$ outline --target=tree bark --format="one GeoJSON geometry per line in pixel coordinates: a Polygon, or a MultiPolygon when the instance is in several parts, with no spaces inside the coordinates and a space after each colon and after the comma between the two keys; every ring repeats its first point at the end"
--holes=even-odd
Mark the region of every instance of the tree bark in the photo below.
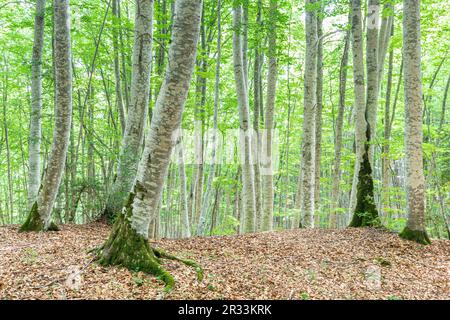
{"type": "Polygon", "coordinates": [[[243,199],[244,221],[243,232],[247,233],[255,231],[255,210],[256,212],[254,185],[254,177],[252,155],[252,140],[249,122],[249,111],[248,94],[245,79],[244,63],[242,53],[241,24],[242,26],[242,7],[235,0],[233,11],[233,25],[235,29],[233,33],[233,54],[234,72],[239,110],[240,131],[239,138],[240,159],[242,167],[243,199]]]}
{"type": "Polygon", "coordinates": [[[212,194],[213,180],[215,176],[216,168],[217,138],[218,128],[218,112],[220,101],[219,93],[220,79],[220,71],[221,49],[221,0],[218,0],[217,7],[217,15],[218,13],[217,22],[218,31],[217,38],[217,47],[215,80],[214,101],[213,129],[212,131],[211,163],[206,188],[197,228],[197,235],[204,235],[206,230],[206,221],[210,205],[211,196],[212,194]]]}
{"type": "Polygon", "coordinates": [[[315,124],[315,171],[314,194],[315,209],[316,213],[315,218],[315,224],[319,225],[320,214],[320,188],[321,166],[321,157],[322,147],[321,143],[322,139],[322,128],[323,90],[323,39],[322,20],[323,8],[321,7],[317,14],[317,35],[318,39],[317,48],[317,69],[316,92],[315,124]]]}
{"type": "Polygon", "coordinates": [[[120,214],[108,239],[102,248],[99,258],[99,262],[106,265],[121,265],[133,270],[139,270],[160,276],[166,284],[168,290],[174,285],[173,277],[160,266],[158,257],[164,257],[156,250],[150,247],[148,241],[149,222],[158,214],[158,208],[174,142],[173,135],[179,127],[195,63],[196,52],[200,26],[200,20],[202,4],[202,0],[176,0],[172,37],[169,52],[169,63],[166,70],[166,75],[157,99],[149,131],[146,137],[144,152],[139,163],[136,180],[122,214],[120,214]]]}
{"type": "Polygon", "coordinates": [[[30,210],[33,204],[36,200],[39,189],[41,176],[40,169],[40,155],[41,133],[41,120],[42,98],[42,55],[44,39],[45,9],[45,0],[36,0],[36,10],[34,26],[34,37],[32,61],[31,105],[30,128],[28,147],[29,149],[29,159],[28,163],[29,167],[28,180],[28,209],[30,210]]]}
{"type": "Polygon", "coordinates": [[[131,87],[131,103],[129,107],[125,130],[118,159],[117,175],[110,192],[105,209],[104,214],[109,221],[112,221],[122,208],[132,187],[136,174],[142,146],[146,116],[148,111],[150,83],[150,70],[152,54],[152,36],[153,14],[153,0],[138,0],[136,4],[134,45],[133,50],[133,65],[131,87]]]}
{"type": "Polygon", "coordinates": [[[277,42],[276,28],[277,16],[277,0],[270,0],[269,17],[269,45],[268,52],[269,64],[267,86],[267,92],[265,116],[265,123],[263,141],[263,159],[262,173],[263,207],[263,221],[262,230],[272,230],[273,226],[273,205],[274,201],[273,168],[273,151],[272,153],[273,143],[274,109],[275,109],[276,92],[277,78],[278,74],[276,50],[277,42]]]}
{"type": "Polygon", "coordinates": [[[315,110],[317,103],[316,95],[317,75],[317,44],[318,40],[317,33],[317,15],[316,10],[313,6],[316,4],[317,0],[306,0],[305,26],[306,40],[305,66],[304,85],[304,103],[303,130],[301,175],[302,183],[301,211],[303,218],[303,226],[309,228],[314,228],[314,215],[315,171],[315,110]]]}
{"type": "Polygon", "coordinates": [[[340,66],[339,73],[339,107],[336,121],[335,140],[335,155],[333,163],[332,194],[331,192],[331,204],[330,227],[335,229],[337,226],[337,214],[336,210],[339,206],[340,182],[341,178],[342,137],[342,133],[345,109],[346,97],[347,70],[348,62],[348,56],[350,37],[350,32],[348,31],[345,37],[345,42],[340,66]]]}
{"type": "Polygon", "coordinates": [[[356,205],[356,194],[358,175],[364,149],[364,145],[366,141],[366,122],[365,118],[366,102],[363,54],[362,23],[361,18],[361,0],[352,0],[352,44],[353,66],[354,96],[355,122],[355,162],[349,209],[349,217],[353,212],[356,205]]]}
{"type": "Polygon", "coordinates": [[[422,119],[422,110],[423,106],[422,95],[421,64],[420,23],[420,1],[414,0],[403,0],[403,43],[404,77],[405,113],[405,137],[406,159],[406,182],[408,217],[407,224],[404,229],[400,234],[401,237],[424,244],[429,244],[431,243],[426,231],[425,224],[424,187],[423,158],[422,144],[423,140],[422,119]]]}
{"type": "Polygon", "coordinates": [[[69,144],[70,132],[72,117],[72,77],[71,54],[70,25],[69,0],[54,0],[54,16],[55,24],[54,28],[55,68],[56,85],[55,100],[56,106],[55,123],[55,127],[53,135],[53,142],[45,173],[37,199],[34,203],[29,213],[27,220],[21,227],[20,231],[35,231],[55,229],[55,226],[50,222],[52,210],[56,199],[61,180],[64,170],[66,156],[69,144]]]}

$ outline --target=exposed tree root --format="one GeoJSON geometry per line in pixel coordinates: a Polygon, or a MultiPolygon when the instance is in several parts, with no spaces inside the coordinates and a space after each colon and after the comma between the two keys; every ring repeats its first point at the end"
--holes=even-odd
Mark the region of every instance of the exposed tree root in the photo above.
{"type": "Polygon", "coordinates": [[[204,276],[203,271],[199,264],[194,261],[193,260],[180,258],[173,255],[165,252],[160,249],[152,248],[154,253],[156,257],[160,258],[164,258],[172,260],[178,261],[194,268],[197,274],[197,279],[198,281],[202,281],[204,276]]]}
{"type": "Polygon", "coordinates": [[[132,209],[131,205],[133,196],[131,196],[127,205],[125,214],[120,214],[117,218],[109,237],[102,247],[92,250],[96,251],[98,263],[105,266],[110,265],[119,265],[133,271],[140,271],[154,275],[162,280],[165,284],[165,290],[170,291],[173,287],[175,283],[173,277],[161,266],[161,262],[159,258],[165,258],[182,262],[195,268],[197,272],[197,276],[200,281],[203,277],[202,269],[194,262],[190,260],[181,259],[157,249],[152,248],[149,244],[147,239],[135,231],[131,226],[129,219],[131,215],[132,209]]]}

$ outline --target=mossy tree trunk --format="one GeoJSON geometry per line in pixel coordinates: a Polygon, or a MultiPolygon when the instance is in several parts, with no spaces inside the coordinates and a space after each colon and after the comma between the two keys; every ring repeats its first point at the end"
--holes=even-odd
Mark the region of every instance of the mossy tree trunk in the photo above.
{"type": "Polygon", "coordinates": [[[357,195],[357,201],[352,220],[349,226],[352,227],[375,227],[380,226],[380,221],[374,199],[374,188],[372,176],[372,170],[369,158],[370,156],[370,126],[367,122],[366,136],[367,140],[365,147],[365,151],[363,155],[363,159],[360,165],[360,168],[358,176],[357,195]]]}
{"type": "Polygon", "coordinates": [[[201,270],[194,262],[180,259],[150,247],[148,241],[148,233],[150,221],[158,215],[160,199],[174,143],[174,134],[179,127],[194,67],[200,26],[200,20],[202,4],[202,0],[177,0],[175,11],[171,44],[169,50],[169,63],[166,70],[166,75],[157,99],[149,131],[146,137],[144,152],[139,163],[136,180],[125,207],[116,222],[110,236],[99,252],[98,261],[104,265],[120,265],[132,270],[139,270],[159,276],[166,284],[166,288],[170,289],[173,285],[173,279],[161,266],[157,256],[178,260],[201,270]]]}

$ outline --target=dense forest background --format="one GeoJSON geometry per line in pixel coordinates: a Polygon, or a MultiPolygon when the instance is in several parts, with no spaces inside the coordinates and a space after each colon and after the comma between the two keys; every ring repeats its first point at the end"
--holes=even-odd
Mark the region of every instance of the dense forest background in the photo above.
{"type": "MultiPolygon", "coordinates": [[[[73,81],[73,119],[64,174],[53,212],[55,223],[85,223],[96,220],[102,215],[114,180],[122,137],[130,101],[134,23],[134,0],[71,0],[70,4],[73,81]]],[[[151,224],[149,237],[181,237],[183,233],[183,209],[186,204],[191,235],[219,235],[243,232],[242,167],[236,157],[219,152],[216,156],[222,159],[214,168],[206,159],[211,156],[209,129],[217,125],[224,142],[232,143],[231,129],[239,128],[239,115],[233,66],[233,1],[222,0],[219,38],[217,1],[204,1],[197,58],[181,125],[188,133],[184,138],[200,134],[203,138],[199,146],[204,161],[187,161],[181,170],[177,152],[173,152],[158,214],[151,224]]],[[[273,125],[276,131],[276,169],[274,176],[273,228],[278,229],[297,227],[300,220],[299,188],[304,130],[305,47],[304,2],[280,0],[275,14],[270,10],[269,1],[243,1],[245,71],[248,85],[251,126],[258,130],[264,127],[270,61],[275,55],[277,63],[277,83],[273,125]],[[276,49],[270,49],[270,21],[276,24],[276,49]]],[[[319,38],[322,48],[323,70],[320,118],[316,118],[316,147],[319,151],[316,164],[315,211],[315,228],[329,228],[336,215],[335,227],[347,227],[351,220],[350,197],[355,167],[355,121],[353,63],[350,42],[349,1],[323,0],[317,6],[322,28],[319,38]]],[[[29,140],[31,105],[31,71],[35,10],[35,1],[16,1],[0,0],[0,7],[0,224],[22,224],[26,219],[30,208],[27,198],[29,170],[29,140]]],[[[427,231],[431,237],[450,238],[450,123],[447,97],[450,83],[449,45],[450,41],[448,6],[447,0],[426,0],[421,3],[421,39],[423,95],[423,143],[426,190],[425,214],[427,231]]],[[[390,20],[391,31],[382,68],[375,130],[372,134],[374,197],[383,225],[392,230],[402,231],[407,219],[405,184],[405,134],[402,47],[402,1],[381,1],[381,20],[390,20]]],[[[46,1],[42,67],[42,110],[41,173],[45,167],[51,147],[55,118],[54,26],[52,1],[46,1]]],[[[157,0],[154,4],[153,37],[149,102],[145,123],[148,128],[167,64],[174,5],[172,0],[157,0]]],[[[264,201],[265,194],[256,174],[260,194],[260,201],[264,201]]],[[[363,18],[364,39],[368,20],[363,18]]],[[[363,17],[368,9],[363,0],[363,17]]]]}

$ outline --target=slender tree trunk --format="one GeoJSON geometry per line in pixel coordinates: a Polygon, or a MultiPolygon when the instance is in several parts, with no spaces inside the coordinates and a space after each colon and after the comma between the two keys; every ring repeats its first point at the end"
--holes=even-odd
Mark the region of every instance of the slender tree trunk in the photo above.
{"type": "MultiPolygon", "coordinates": [[[[369,0],[368,3],[367,42],[366,40],[366,61],[367,76],[366,99],[366,111],[367,121],[370,128],[370,136],[371,140],[374,140],[376,135],[378,103],[378,77],[379,73],[378,60],[378,54],[379,50],[378,45],[379,21],[379,0],[369,0]]],[[[369,159],[372,169],[374,166],[374,144],[371,144],[369,148],[369,159]]]]}
{"type": "Polygon", "coordinates": [[[384,138],[382,150],[382,185],[381,189],[382,197],[381,204],[382,210],[382,214],[385,218],[388,214],[388,208],[390,207],[389,194],[390,183],[389,179],[390,157],[389,159],[390,147],[391,128],[390,125],[390,110],[391,96],[392,84],[393,62],[393,50],[391,50],[389,54],[389,60],[388,75],[386,91],[386,96],[384,118],[384,138]]]}
{"type": "Polygon", "coordinates": [[[118,20],[120,19],[118,9],[118,4],[120,0],[112,0],[112,11],[114,19],[113,21],[114,25],[112,29],[113,39],[114,63],[115,86],[116,100],[117,109],[119,114],[119,118],[121,125],[122,134],[124,134],[126,125],[126,120],[122,94],[121,85],[120,69],[119,52],[119,29],[118,20]]]}
{"type": "MultiPolygon", "coordinates": [[[[218,123],[218,111],[220,100],[219,102],[220,71],[221,47],[221,0],[218,0],[217,8],[218,12],[217,25],[218,29],[217,44],[216,69],[215,80],[214,109],[212,138],[211,145],[212,143],[211,152],[211,161],[210,170],[207,182],[206,189],[204,197],[199,220],[197,228],[197,235],[204,235],[206,230],[206,221],[208,213],[210,206],[210,200],[212,193],[212,188],[213,180],[215,176],[216,167],[216,163],[218,123]]],[[[216,194],[217,197],[217,191],[216,194]]]]}
{"type": "Polygon", "coordinates": [[[146,116],[148,111],[150,83],[150,70],[152,47],[153,2],[153,0],[140,0],[136,2],[134,47],[133,48],[133,66],[131,88],[131,103],[129,107],[126,125],[118,160],[117,175],[109,195],[105,209],[104,214],[110,222],[121,210],[132,187],[136,174],[142,146],[146,116]]]}
{"type": "Polygon", "coordinates": [[[30,210],[33,204],[36,200],[40,184],[40,154],[41,132],[41,120],[42,98],[42,55],[44,39],[44,32],[45,0],[38,0],[36,3],[36,8],[34,32],[34,38],[32,62],[31,104],[30,130],[28,146],[29,148],[29,159],[28,164],[29,168],[28,179],[28,209],[30,210]]]}
{"type": "Polygon", "coordinates": [[[262,160],[263,165],[261,173],[262,175],[263,202],[263,221],[262,230],[272,230],[273,226],[274,185],[273,184],[273,151],[272,153],[273,143],[274,111],[275,107],[277,78],[278,75],[276,49],[277,43],[276,27],[277,15],[277,0],[270,0],[269,17],[269,47],[268,51],[269,65],[267,85],[267,91],[265,119],[262,160]]]}
{"type": "Polygon", "coordinates": [[[380,221],[374,199],[373,172],[373,155],[374,147],[371,143],[376,132],[376,116],[378,104],[378,30],[379,0],[369,0],[367,30],[366,56],[367,64],[367,84],[364,120],[366,124],[365,132],[366,138],[364,145],[364,149],[358,173],[356,200],[356,204],[350,227],[378,226],[380,221]]]}
{"type": "MultiPolygon", "coordinates": [[[[175,284],[170,274],[161,267],[158,257],[167,257],[178,260],[182,260],[150,247],[148,241],[149,222],[158,214],[158,208],[174,142],[173,135],[179,126],[195,63],[196,51],[199,33],[202,0],[177,0],[176,5],[171,43],[169,51],[169,63],[166,70],[166,75],[157,99],[149,131],[146,137],[144,152],[139,163],[136,180],[126,205],[115,224],[109,238],[102,248],[99,258],[101,263],[107,265],[121,265],[133,270],[138,270],[154,274],[161,277],[169,290],[175,284]]],[[[149,97],[147,92],[144,97],[149,97]]]]}
{"type": "MultiPolygon", "coordinates": [[[[262,64],[261,41],[259,34],[261,29],[257,29],[255,34],[256,42],[254,52],[253,89],[254,93],[253,106],[253,126],[256,141],[255,144],[256,149],[254,162],[255,184],[255,196],[256,218],[256,223],[255,230],[261,230],[263,222],[262,210],[262,198],[260,166],[260,160],[262,144],[261,140],[260,129],[261,120],[260,113],[262,98],[261,82],[262,78],[261,74],[262,72],[262,64]]],[[[262,29],[262,0],[258,0],[257,7],[258,5],[256,22],[258,27],[262,29]]]]}
{"type": "Polygon", "coordinates": [[[301,211],[303,218],[303,226],[309,228],[314,228],[314,204],[315,202],[314,197],[315,189],[314,185],[315,179],[315,109],[317,104],[316,97],[317,73],[317,45],[318,41],[317,32],[317,13],[315,8],[307,8],[316,4],[317,0],[306,0],[307,7],[305,17],[306,48],[305,59],[304,92],[303,138],[302,144],[301,183],[302,190],[301,205],[301,211]]]}
{"type": "Polygon", "coordinates": [[[321,166],[321,158],[322,146],[321,142],[322,138],[322,128],[323,90],[323,42],[322,38],[323,34],[322,25],[322,18],[323,8],[321,7],[317,15],[317,35],[318,39],[317,48],[317,74],[315,119],[315,172],[314,193],[315,209],[316,213],[315,218],[315,224],[319,226],[320,212],[320,188],[321,166]]]}
{"type": "Polygon", "coordinates": [[[356,207],[356,196],[358,176],[364,150],[364,146],[366,141],[366,123],[365,116],[366,104],[365,83],[363,53],[362,23],[361,18],[361,0],[352,0],[352,44],[353,66],[354,95],[355,121],[355,164],[350,198],[349,213],[350,217],[356,207]]]}
{"type": "Polygon", "coordinates": [[[180,192],[181,204],[180,208],[181,216],[182,237],[189,237],[191,236],[189,216],[188,208],[187,189],[186,175],[184,159],[184,155],[182,139],[180,138],[178,142],[178,153],[179,161],[178,165],[179,169],[180,185],[180,192]]]}
{"type": "Polygon", "coordinates": [[[330,227],[335,229],[337,226],[337,209],[339,206],[340,182],[341,179],[342,135],[344,117],[346,100],[347,68],[348,64],[348,57],[350,37],[350,32],[348,31],[345,37],[345,42],[340,66],[339,73],[339,105],[338,114],[336,119],[335,140],[335,155],[333,163],[332,194],[331,192],[331,204],[330,227]]]}
{"type": "Polygon", "coordinates": [[[13,183],[11,163],[11,147],[9,139],[9,126],[7,116],[8,90],[9,90],[8,85],[9,80],[8,77],[9,72],[8,67],[8,62],[5,55],[3,56],[4,68],[3,90],[3,117],[4,135],[6,151],[7,168],[8,188],[8,206],[10,218],[10,223],[14,223],[14,199],[13,190],[14,188],[13,183]]]}
{"type": "Polygon", "coordinates": [[[404,77],[405,113],[405,137],[406,159],[406,183],[408,215],[407,225],[401,233],[401,237],[424,244],[431,244],[426,231],[425,225],[424,184],[422,140],[423,140],[422,119],[422,109],[423,105],[422,96],[421,63],[420,24],[420,1],[414,0],[403,0],[403,43],[404,77]]]}
{"type": "Polygon", "coordinates": [[[248,94],[245,79],[244,64],[242,54],[241,23],[242,25],[242,7],[235,0],[233,11],[233,23],[235,30],[233,34],[233,57],[235,81],[239,108],[240,130],[240,144],[239,148],[240,152],[240,159],[242,166],[243,197],[244,223],[243,232],[251,232],[255,231],[255,214],[256,208],[255,203],[254,180],[253,164],[251,150],[252,152],[252,140],[249,121],[248,94]]]}
{"type": "Polygon", "coordinates": [[[56,104],[55,125],[52,148],[48,161],[46,170],[38,196],[31,209],[28,217],[25,223],[21,227],[20,231],[33,231],[54,229],[57,227],[50,223],[52,210],[55,202],[63,173],[69,142],[72,117],[72,79],[71,56],[70,25],[69,0],[54,0],[55,39],[54,43],[55,51],[55,69],[56,83],[55,102],[56,104]]]}

